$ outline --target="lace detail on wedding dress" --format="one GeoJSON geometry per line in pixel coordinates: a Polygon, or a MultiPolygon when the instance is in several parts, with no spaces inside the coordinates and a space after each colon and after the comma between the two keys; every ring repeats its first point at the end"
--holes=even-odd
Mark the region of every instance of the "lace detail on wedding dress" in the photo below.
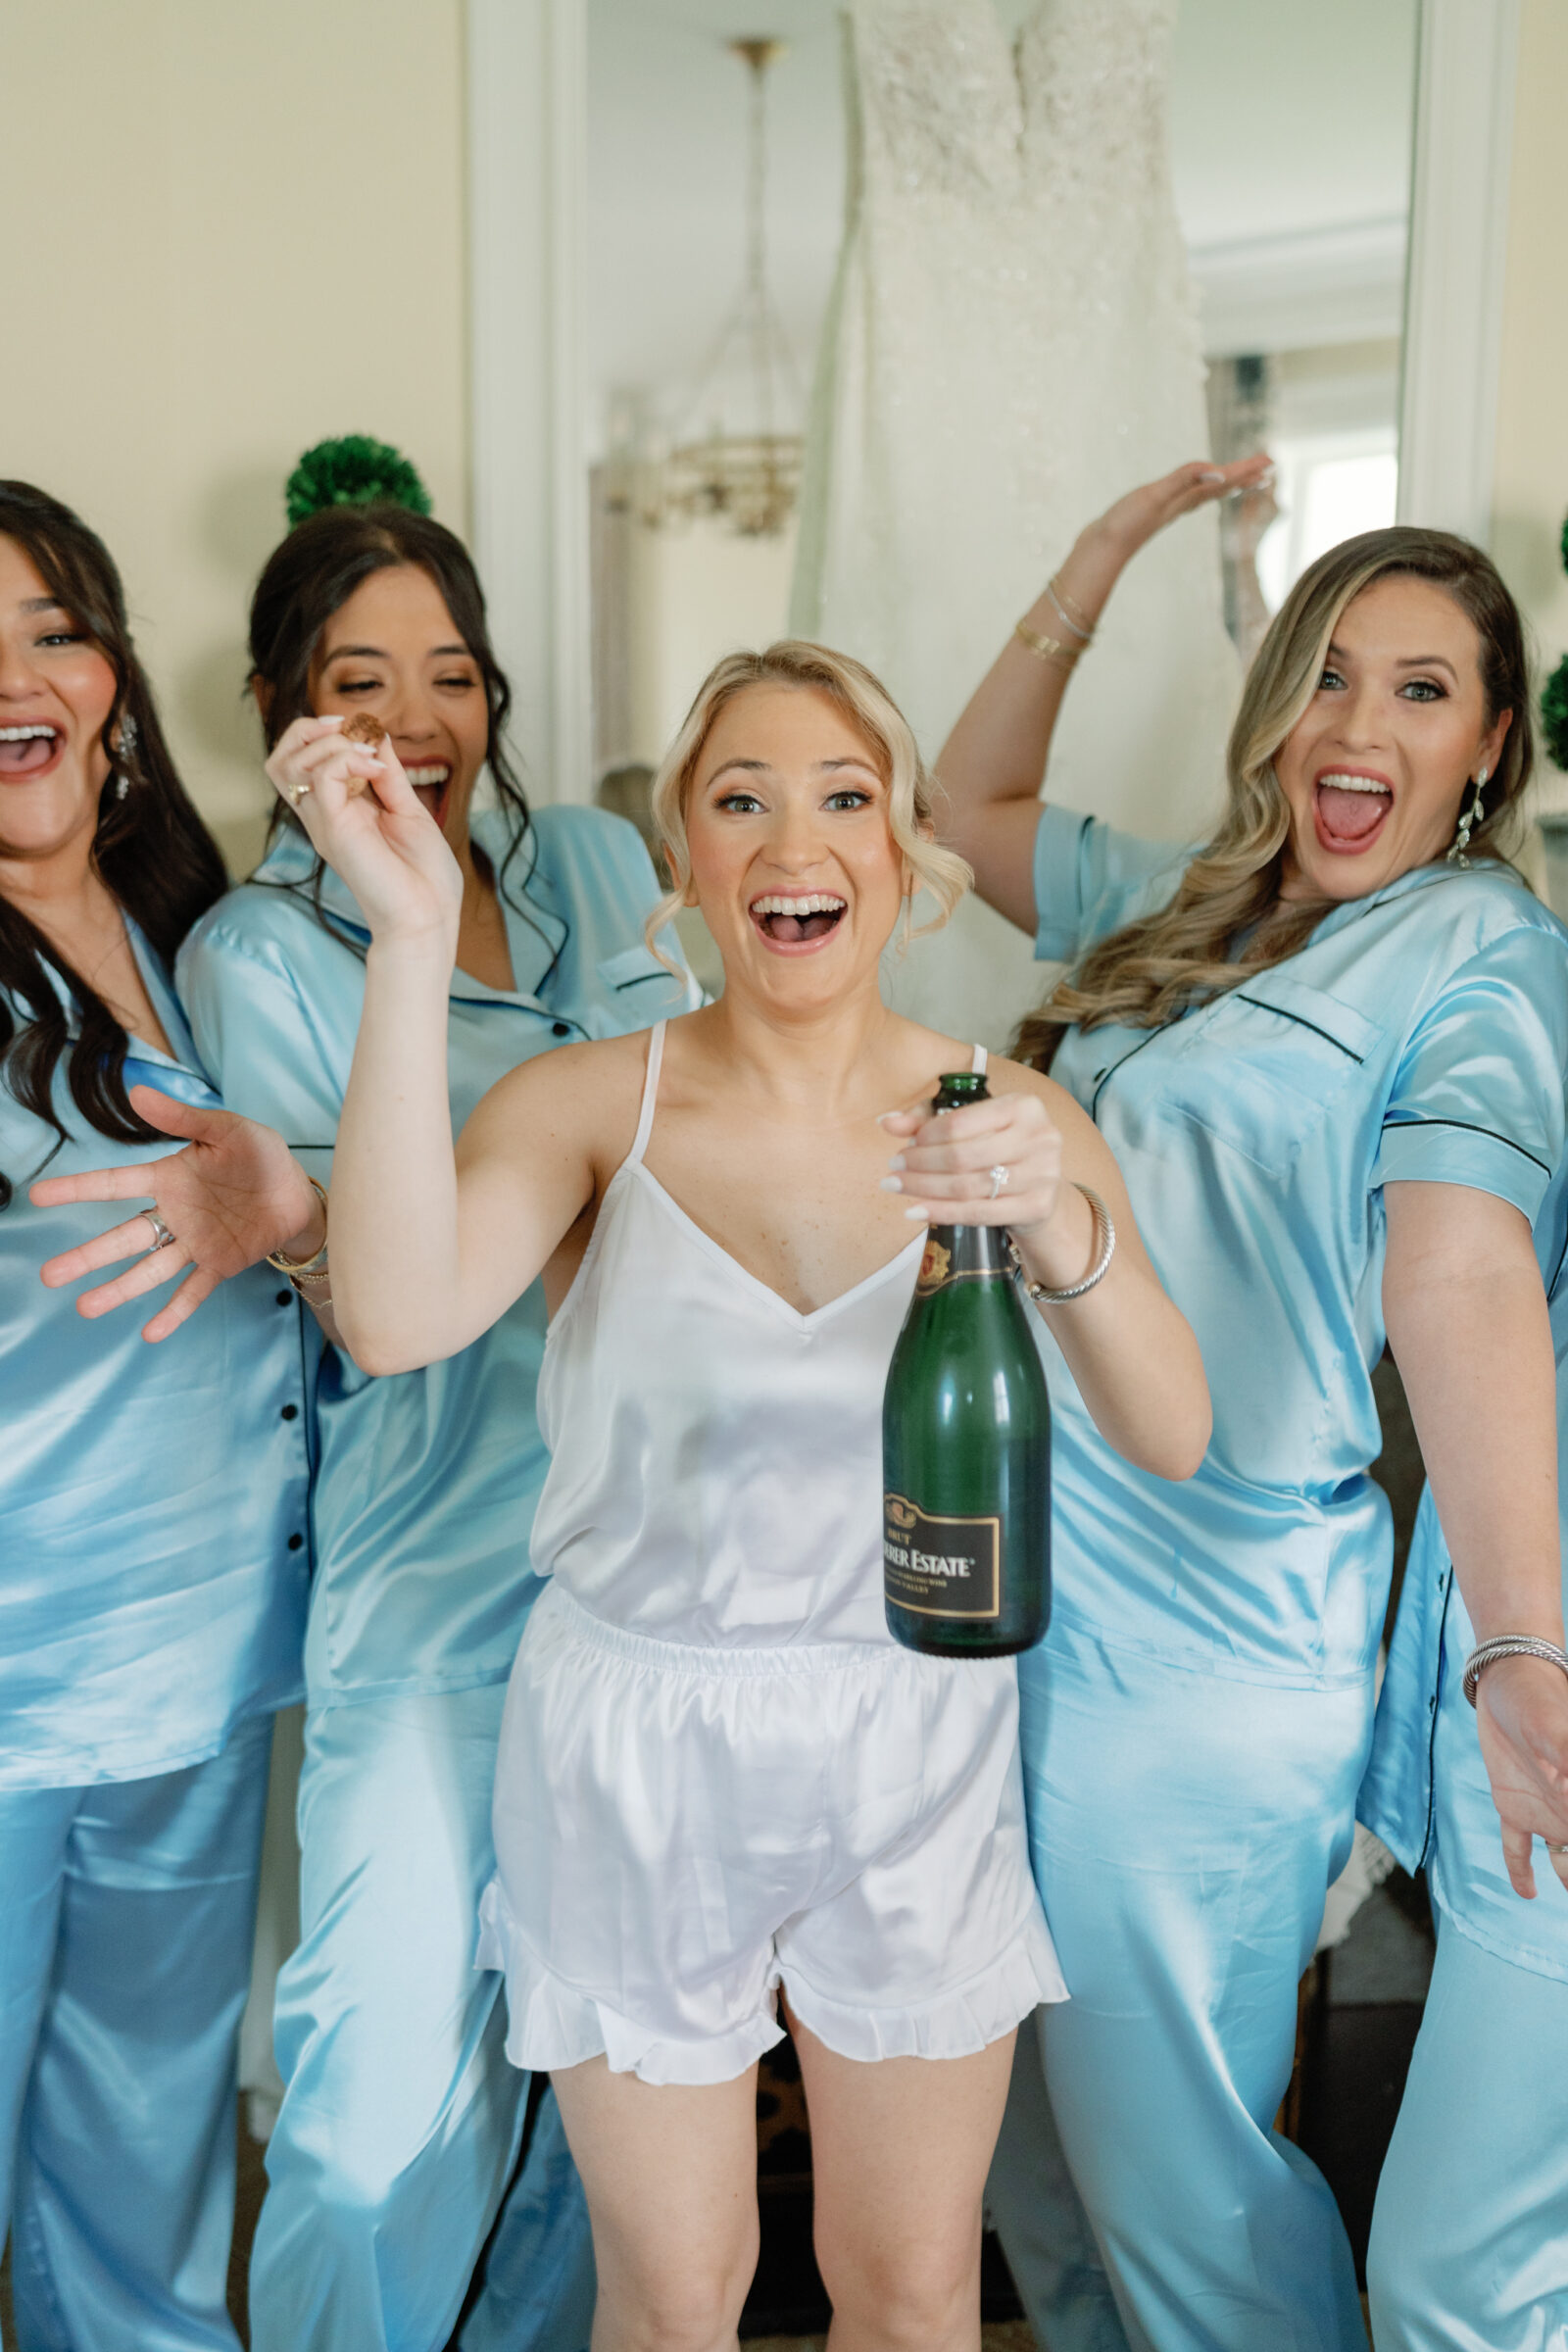
{"type": "MultiPolygon", "coordinates": [[[[994,0],[851,0],[844,24],[851,158],[848,223],[814,390],[791,626],[860,656],[885,678],[932,756],[968,695],[1083,523],[1124,490],[1208,449],[1196,302],[1171,194],[1166,107],[1175,0],[1043,0],[1010,42],[994,0]]],[[[1239,672],[1223,624],[1214,518],[1203,514],[1152,545],[1130,568],[1069,691],[1053,759],[1052,797],[1155,835],[1192,838],[1215,813],[1239,672]]],[[[1006,1019],[1039,990],[1004,929],[969,915],[956,941],[913,950],[898,995],[955,1035],[979,1016],[981,1035],[998,1037],[998,970],[1008,965],[1006,1019]]]]}

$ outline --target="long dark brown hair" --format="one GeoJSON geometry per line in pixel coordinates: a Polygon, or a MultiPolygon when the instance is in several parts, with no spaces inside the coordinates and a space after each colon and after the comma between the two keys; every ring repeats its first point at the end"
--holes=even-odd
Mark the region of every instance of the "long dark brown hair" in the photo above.
{"type": "Polygon", "coordinates": [[[1271,764],[1317,689],[1335,628],[1348,604],[1381,578],[1404,575],[1428,581],[1447,594],[1477,628],[1488,727],[1505,710],[1512,712],[1497,769],[1485,788],[1484,819],[1469,838],[1470,857],[1505,859],[1535,759],[1528,651],[1518,607],[1489,557],[1471,543],[1451,533],[1397,525],[1359,535],[1330,550],[1301,574],[1270,625],[1249,673],[1228,747],[1228,807],[1213,839],[1191,860],[1169,905],[1099,943],[1018,1031],[1016,1057],[1048,1069],[1066,1028],[1115,1023],[1155,1028],[1299,952],[1329,909],[1327,901],[1284,901],[1279,894],[1291,814],[1271,764]]]}
{"type": "MultiPolygon", "coordinates": [[[[431,517],[383,503],[326,508],[299,523],[272,552],[256,586],[250,613],[251,684],[257,691],[269,753],[295,719],[311,713],[310,673],[323,631],[334,613],[375,571],[405,565],[418,566],[431,577],[483,681],[488,712],[487,763],[499,797],[514,818],[514,841],[497,879],[501,883],[528,837],[528,802],[505,741],[513,694],[490,641],[484,597],[471,557],[458,536],[431,517]]],[[[303,830],[280,802],[273,809],[270,843],[284,829],[303,830]]],[[[315,876],[318,914],[323,867],[318,858],[315,876]]],[[[514,902],[526,916],[526,901],[514,896],[514,902]]]]}
{"type": "MultiPolygon", "coordinates": [[[[151,687],[133,645],[120,574],[104,544],[69,507],[26,482],[0,479],[0,533],[24,550],[47,588],[111,663],[118,689],[100,737],[110,764],[91,849],[92,865],[116,900],[168,964],[194,922],[227,888],[221,856],[180,782],[166,743],[151,687]],[[133,721],[134,750],[116,749],[126,720],[133,721]]],[[[128,1035],[90,983],[24,914],[0,892],[0,1078],[16,1101],[56,1133],[50,1158],[69,1136],[54,1100],[54,1077],[64,1055],[70,1096],[89,1126],[118,1144],[166,1140],[130,1108],[123,1076],[128,1035]],[[63,982],[77,1025],[75,1041],[55,981],[63,982]]],[[[0,1210],[13,1199],[13,1182],[0,1171],[0,1210]]]]}

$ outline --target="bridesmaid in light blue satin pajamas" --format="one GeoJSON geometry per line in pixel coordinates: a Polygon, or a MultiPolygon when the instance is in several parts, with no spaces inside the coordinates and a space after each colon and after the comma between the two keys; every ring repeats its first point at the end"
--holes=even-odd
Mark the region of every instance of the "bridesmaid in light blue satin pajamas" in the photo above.
{"type": "MultiPolygon", "coordinates": [[[[1568,2343],[1568,1890],[1536,1847],[1534,1902],[1519,1897],[1507,1879],[1474,1714],[1460,1684],[1474,1638],[1430,1489],[1419,1512],[1358,1811],[1409,1871],[1425,1866],[1438,1931],[1438,1956],[1395,2134],[1380,2182],[1368,2257],[1369,2298],[1378,2352],[1561,2352],[1568,2343]]],[[[1559,1509],[1568,1602],[1568,1169],[1560,1169],[1538,1224],[1557,1365],[1559,1509]]]]}
{"type": "MultiPolygon", "coordinates": [[[[1200,1474],[1183,1487],[1110,1468],[1065,1374],[1053,1370],[1055,1608],[1046,1644],[1020,1661],[1025,1775],[1038,1875],[1072,1997],[1040,2022],[1046,2069],[1062,2144],[1123,2295],[1127,2334],[1107,2311],[1104,2343],[1262,2345],[1283,2309],[1300,2314],[1302,2346],[1354,2345],[1362,2324],[1348,2251],[1328,2188],[1299,2152],[1268,2129],[1292,2073],[1297,1983],[1312,1953],[1328,1884],[1347,1860],[1371,1726],[1374,1671],[1393,1561],[1389,1505],[1366,1470],[1381,1446],[1370,1374],[1382,1351],[1383,1184],[1399,1180],[1476,1186],[1536,1216],[1564,1144],[1562,1074],[1568,1063],[1568,940],[1511,874],[1436,865],[1328,914],[1302,953],[1166,1029],[1070,1031],[1052,1068],[1101,1126],[1122,1168],[1153,1264],[1198,1333],[1214,1398],[1215,1436],[1200,1474]],[[1137,2141],[1095,2129],[1109,2100],[1137,2141]],[[1230,2183],[1216,2226],[1211,2183],[1230,2183]]],[[[1040,816],[1036,870],[1040,955],[1071,958],[1171,890],[1171,853],[1050,807],[1040,816]]],[[[1063,2180],[1061,2207],[1036,2219],[1054,2272],[1094,2260],[1063,2180]]]]}
{"type": "MultiPolygon", "coordinates": [[[[44,1095],[58,1126],[28,1103],[23,1054],[0,1060],[0,2235],[9,2226],[12,2292],[21,2352],[239,2352],[224,2301],[234,2198],[237,2034],[248,1986],[273,1709],[297,1698],[308,1581],[308,1378],[316,1345],[290,1287],[263,1266],[226,1283],[196,1319],[157,1346],[142,1340],[143,1312],[93,1323],[75,1312],[80,1286],[45,1288],[39,1266],[102,1233],[98,1205],[34,1205],[29,1184],[161,1159],[177,1147],[168,1135],[132,1142],[101,1132],[72,1092],[86,1023],[62,966],[36,952],[32,988],[0,986],[0,1037],[27,1050],[57,1009],[62,1050],[44,1095]]],[[[109,953],[80,958],[99,988],[144,1002],[171,1051],[130,1033],[122,1079],[203,1108],[217,1103],[156,947],[95,874],[180,928],[222,888],[222,864],[169,765],[107,555],[55,502],[9,482],[0,486],[0,728],[43,722],[65,732],[42,773],[0,772],[0,930],[8,958],[18,953],[10,883],[46,864],[60,926],[82,906],[108,918],[109,953]],[[99,754],[96,727],[75,729],[65,673],[119,656],[111,729],[121,737],[124,791],[79,764],[99,754]],[[18,533],[31,528],[65,560],[44,584],[82,590],[83,612],[12,607],[18,533]],[[96,829],[73,830],[71,792],[98,810],[96,829]],[[131,721],[141,730],[135,759],[122,754],[131,721]]]]}
{"type": "MultiPolygon", "coordinates": [[[[1035,799],[1067,666],[1129,555],[1164,522],[1227,485],[1219,470],[1194,466],[1131,495],[1087,530],[962,716],[938,763],[982,892],[1072,969],[1051,1071],[1092,1114],[1117,1157],[1154,1266],[1199,1338],[1214,1404],[1213,1441],[1196,1476],[1175,1486],[1112,1462],[1046,1341],[1054,1416],[1054,1613],[1045,1644],[1019,1659],[1024,1778],[1037,1878],[1071,1997],[1039,2017],[1039,2065],[1020,2053],[988,2195],[1026,2308],[1053,2352],[1350,2352],[1365,2339],[1349,2246],[1326,2182],[1272,2123],[1293,2072],[1298,1982],[1313,1950],[1329,1884],[1347,1859],[1372,1735],[1374,1676],[1393,1564],[1389,1507],[1368,1470],[1382,1444],[1370,1376],[1394,1323],[1415,1412],[1445,1430],[1467,1410],[1452,1341],[1470,1328],[1528,1367],[1531,1442],[1547,1442],[1545,1316],[1530,1248],[1568,1127],[1568,932],[1472,834],[1514,803],[1530,771],[1530,686],[1517,612],[1484,556],[1443,533],[1376,532],[1328,554],[1298,583],[1257,657],[1230,744],[1228,808],[1202,853],[1139,840],[1035,799]]],[[[1554,1614],[1551,1544],[1527,1459],[1514,1501],[1486,1453],[1460,1494],[1518,1590],[1554,1614]]]]}
{"type": "MultiPolygon", "coordinates": [[[[0,1231],[0,2213],[11,2213],[13,2286],[22,2344],[102,2352],[145,2345],[235,2345],[223,2307],[234,2186],[236,2035],[248,1989],[272,1710],[297,1698],[308,1576],[307,1340],[292,1291],[265,1267],[235,1278],[169,1342],[148,1346],[136,1315],[94,1326],[37,1280],[41,1262],[103,1230],[97,1207],[31,1209],[21,1183],[0,1231]]],[[[136,939],[144,981],[176,1057],[134,1043],[124,1077],[203,1107],[217,1102],[151,949],[136,939]]],[[[71,1139],[47,1163],[52,1177],[164,1154],[171,1143],[132,1148],[87,1129],[57,1073],[55,1102],[71,1139]]],[[[56,1138],[0,1087],[0,1164],[15,1181],[39,1169],[56,1138]]]]}
{"type": "MultiPolygon", "coordinates": [[[[274,2045],[286,2091],[268,2153],[269,2185],[252,2257],[251,2315],[256,2352],[441,2352],[499,2207],[482,2293],[462,2330],[465,2352],[574,2352],[586,2343],[595,2288],[586,2210],[552,2097],[544,2096],[523,2176],[510,2193],[529,2084],[507,2061],[500,1975],[475,1971],[479,1897],[493,1870],[491,1796],[505,1687],[538,1585],[529,1568],[529,1529],[547,1459],[534,1409],[546,1316],[537,1284],[482,1340],[448,1360],[403,1376],[368,1378],[337,1348],[326,1350],[317,1395],[316,1576],[305,1652],[309,1709],[299,1803],[302,1941],[279,1978],[274,2045]]],[[[469,820],[470,761],[495,755],[505,705],[467,555],[439,524],[385,512],[318,514],[284,541],[262,577],[252,626],[273,734],[287,722],[288,646],[308,644],[328,711],[375,710],[449,834],[490,881],[491,939],[467,951],[506,984],[454,970],[448,1002],[453,1130],[505,1072],[563,1042],[631,1032],[696,1002],[694,984],[651,954],[642,927],[661,891],[634,828],[595,808],[502,806],[469,820]]],[[[306,1169],[326,1184],[364,1000],[368,934],[352,898],[288,822],[258,873],[198,924],[179,958],[178,983],[197,1039],[229,1089],[228,1106],[279,1131],[306,1169]]],[[[311,711],[305,686],[294,660],[295,708],[311,711]]]]}
{"type": "MultiPolygon", "coordinates": [[[[490,1803],[505,1686],[537,1586],[528,1565],[528,1529],[547,1462],[533,1404],[546,1320],[537,1285],[483,1340],[449,1361],[394,1378],[368,1378],[336,1348],[324,1358],[318,1398],[319,1459],[314,1504],[318,1572],[306,1646],[309,1708],[300,1801],[303,1939],[280,1979],[275,2035],[286,2093],[272,2141],[252,2282],[265,2347],[389,2345],[438,2352],[515,2157],[526,2082],[506,2062],[499,1976],[473,1974],[478,1899],[491,1871],[490,1803]]],[[[197,927],[179,960],[178,982],[195,1033],[229,1086],[228,1105],[278,1129],[308,1171],[325,1183],[360,1018],[368,934],[343,885],[326,873],[315,911],[310,846],[291,829],[257,873],[197,927]]],[[[537,810],[525,914],[505,906],[515,987],[500,991],[454,972],[449,1032],[454,1128],[506,1070],[565,1039],[615,1034],[689,1004],[692,994],[640,945],[642,920],[660,894],[647,855],[631,826],[593,809],[537,810]]],[[[575,2231],[586,2248],[586,2218],[563,2144],[564,2208],[536,2216],[507,2257],[519,2295],[537,2286],[575,2231]]],[[[475,820],[474,835],[500,867],[511,842],[500,813],[475,820]]]]}

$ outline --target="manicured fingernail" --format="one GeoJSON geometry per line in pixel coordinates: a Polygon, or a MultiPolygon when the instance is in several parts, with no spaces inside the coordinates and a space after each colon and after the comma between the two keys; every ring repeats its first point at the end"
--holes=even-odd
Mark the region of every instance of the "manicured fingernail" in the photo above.
{"type": "Polygon", "coordinates": [[[891,1156],[888,1163],[891,1170],[896,1171],[902,1171],[906,1166],[906,1159],[904,1154],[898,1153],[891,1156]]]}
{"type": "Polygon", "coordinates": [[[906,1220],[915,1221],[927,1221],[928,1211],[924,1204],[908,1207],[905,1212],[906,1220]]]}
{"type": "Polygon", "coordinates": [[[888,1176],[880,1181],[880,1187],[883,1191],[895,1194],[903,1193],[902,1180],[896,1176],[888,1176]]]}
{"type": "Polygon", "coordinates": [[[1204,472],[1200,479],[1210,482],[1222,481],[1226,478],[1224,472],[1218,468],[1210,468],[1204,472]]]}

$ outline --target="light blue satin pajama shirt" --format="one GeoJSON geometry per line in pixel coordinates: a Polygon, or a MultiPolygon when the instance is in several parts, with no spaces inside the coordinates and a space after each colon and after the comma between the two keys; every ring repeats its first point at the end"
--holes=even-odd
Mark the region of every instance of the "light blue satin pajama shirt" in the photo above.
{"type": "MultiPolygon", "coordinates": [[[[1436,864],[1328,914],[1299,954],[1164,1028],[1069,1031],[1053,1071],[1092,1115],[1118,1159],[1151,1259],[1200,1339],[1214,1403],[1214,1439],[1196,1478],[1173,1485],[1127,1466],[1100,1439],[1048,1341],[1054,1425],[1054,1615],[1046,1644],[1020,1660],[1024,1774],[1037,1877],[1072,1997],[1040,2019],[1049,2104],[1023,2067],[993,2174],[992,2200],[1032,2319],[1054,2352],[1348,2352],[1364,2341],[1348,2247],[1326,2184],[1270,2125],[1292,2071],[1298,1980],[1312,1951],[1327,1886],[1346,1858],[1372,1729],[1374,1669],[1392,1567],[1390,1511],[1367,1470],[1381,1446],[1370,1374],[1383,1349],[1384,1184],[1404,1179],[1470,1186],[1508,1200],[1534,1220],[1563,1150],[1568,1023],[1568,935],[1507,871],[1436,864]]],[[[1039,954],[1067,959],[1170,897],[1186,855],[1048,808],[1036,838],[1039,954]]]]}
{"type": "MultiPolygon", "coordinates": [[[[101,1204],[35,1209],[26,1199],[31,1179],[159,1158],[177,1145],[118,1143],[90,1129],[72,1100],[62,1060],[52,1090],[67,1143],[0,1084],[0,1165],[16,1189],[0,1219],[0,2209],[9,2219],[18,2340],[24,2352],[122,2352],[140,2346],[238,2348],[223,2302],[233,2208],[236,2036],[248,1984],[272,1709],[297,1697],[308,1581],[307,1382],[314,1346],[290,1288],[265,1267],[230,1282],[177,1334],[154,1347],[139,1337],[149,1307],[89,1321],[74,1312],[79,1289],[47,1291],[40,1263],[105,1230],[101,1204]]],[[[124,1076],[202,1106],[217,1102],[156,955],[131,926],[136,960],[174,1054],[132,1041],[124,1076]]]]}
{"type": "MultiPolygon", "coordinates": [[[[1462,1695],[1462,1671],[1474,1640],[1430,1489],[1422,1497],[1358,1811],[1409,1871],[1425,1866],[1438,1928],[1438,1957],[1394,2138],[1380,2182],[1368,2259],[1368,2291],[1379,2352],[1568,2352],[1568,1896],[1539,1843],[1535,1849],[1536,1899],[1520,1898],[1508,1883],[1474,1711],[1462,1695]]],[[[1557,1363],[1559,1516],[1568,1601],[1568,1169],[1559,1169],[1536,1225],[1557,1363]]]]}
{"type": "MultiPolygon", "coordinates": [[[[473,1972],[479,1896],[493,1869],[490,1806],[504,1688],[537,1586],[529,1567],[530,1519],[547,1464],[533,1402],[546,1326],[537,1283],[473,1346],[420,1371],[373,1380],[329,1348],[318,1387],[317,1574],[306,1644],[309,1708],[301,1793],[302,1942],[280,1977],[275,2036],[286,2094],[267,2157],[270,2183],[252,2261],[252,2327],[258,2352],[439,2352],[515,2165],[527,2082],[506,2062],[500,1977],[473,1972]]],[[[641,925],[661,893],[634,828],[598,810],[551,807],[538,812],[516,850],[504,812],[477,818],[473,836],[499,871],[515,987],[497,991],[456,970],[450,988],[450,1093],[454,1133],[506,1071],[561,1043],[631,1032],[697,1000],[644,946],[641,925]]],[[[197,1037],[237,1109],[278,1128],[306,1167],[326,1182],[363,1003],[368,934],[354,900],[291,827],[256,875],[199,923],[179,957],[178,982],[197,1037]]],[[[548,2099],[522,2180],[506,2204],[465,2351],[574,2352],[585,2340],[593,2288],[586,2212],[548,2099]]]]}

